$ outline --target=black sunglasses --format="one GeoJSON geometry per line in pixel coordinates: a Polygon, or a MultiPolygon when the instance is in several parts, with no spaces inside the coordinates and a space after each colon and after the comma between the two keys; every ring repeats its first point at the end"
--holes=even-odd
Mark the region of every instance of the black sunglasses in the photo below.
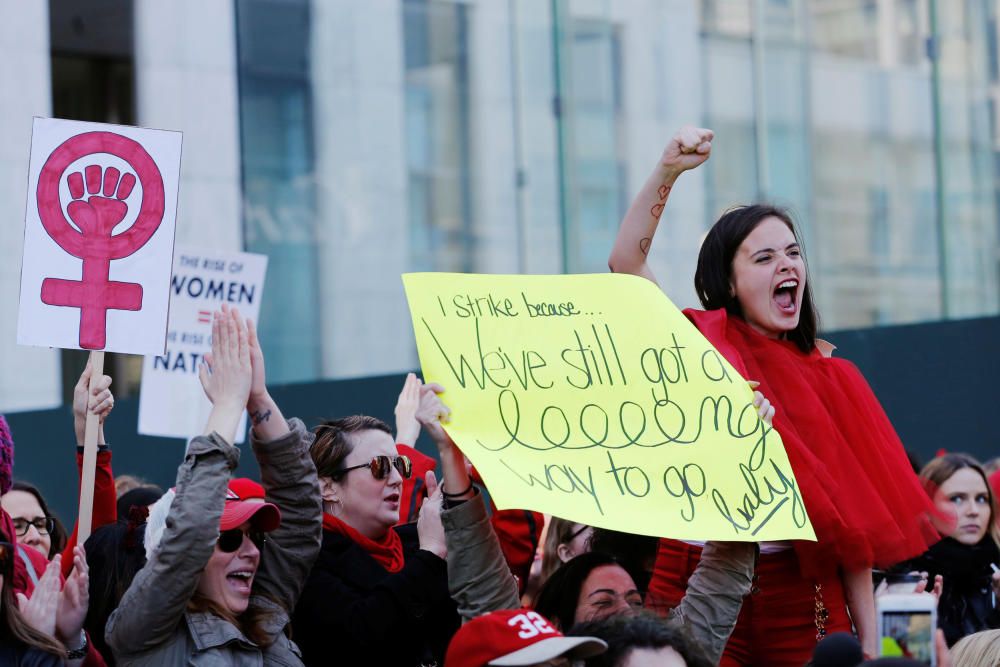
{"type": "Polygon", "coordinates": [[[384,455],[380,455],[372,458],[370,462],[342,469],[334,472],[332,476],[339,476],[356,469],[369,468],[373,477],[377,480],[385,480],[390,474],[392,467],[396,469],[404,479],[409,479],[412,474],[412,462],[408,457],[404,456],[391,457],[384,455]]]}
{"type": "Polygon", "coordinates": [[[20,537],[25,536],[30,526],[34,526],[40,535],[44,535],[52,533],[55,527],[55,520],[51,517],[40,517],[29,521],[22,518],[17,518],[13,519],[13,523],[16,535],[20,537]]]}
{"type": "Polygon", "coordinates": [[[245,532],[239,528],[229,530],[220,532],[217,544],[221,552],[228,553],[232,553],[238,550],[241,546],[243,542],[244,536],[248,537],[258,549],[262,549],[267,540],[265,532],[252,530],[245,532]]]}

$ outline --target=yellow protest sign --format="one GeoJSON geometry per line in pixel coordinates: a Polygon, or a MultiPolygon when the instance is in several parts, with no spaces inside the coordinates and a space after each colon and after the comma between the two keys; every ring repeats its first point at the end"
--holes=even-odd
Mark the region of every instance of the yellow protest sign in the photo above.
{"type": "Polygon", "coordinates": [[[444,399],[453,412],[447,431],[480,471],[498,508],[529,508],[589,525],[642,534],[697,540],[746,540],[815,539],[793,472],[777,432],[758,419],[750,386],[652,282],[634,276],[617,274],[537,276],[423,273],[403,275],[425,381],[445,385],[444,399]]]}

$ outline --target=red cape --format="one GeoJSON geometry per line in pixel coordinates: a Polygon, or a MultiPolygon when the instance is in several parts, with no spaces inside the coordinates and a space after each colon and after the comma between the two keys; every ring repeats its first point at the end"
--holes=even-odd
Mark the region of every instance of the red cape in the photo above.
{"type": "Polygon", "coordinates": [[[822,356],[817,349],[805,354],[792,342],[770,339],[756,332],[738,317],[728,317],[725,310],[706,311],[684,310],[686,316],[746,379],[761,382],[759,389],[775,408],[774,427],[780,434],[819,542],[794,542],[804,571],[807,575],[835,565],[850,569],[891,565],[919,555],[941,538],[929,520],[934,507],[911,467],[895,430],[859,369],[846,360],[822,356]]]}

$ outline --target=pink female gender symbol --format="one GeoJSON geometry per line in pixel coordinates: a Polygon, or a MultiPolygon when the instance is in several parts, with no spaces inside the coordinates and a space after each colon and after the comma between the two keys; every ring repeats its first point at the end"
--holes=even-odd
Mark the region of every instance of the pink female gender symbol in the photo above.
{"type": "Polygon", "coordinates": [[[46,232],[66,252],[83,260],[81,281],[50,278],[43,279],[40,300],[49,305],[79,308],[81,312],[79,338],[81,349],[104,349],[106,342],[107,310],[112,309],[136,311],[142,309],[142,284],[109,281],[110,261],[131,255],[145,245],[161,224],[164,211],[164,189],[161,174],[154,161],[139,143],[122,135],[101,131],[79,134],[65,141],[53,151],[41,169],[36,193],[39,217],[46,232]],[[63,213],[59,191],[62,176],[70,164],[83,157],[99,153],[115,155],[129,164],[136,173],[142,188],[142,202],[136,221],[127,231],[113,236],[112,231],[124,218],[128,210],[127,199],[137,181],[134,175],[127,173],[119,179],[119,170],[109,166],[102,175],[100,165],[89,165],[84,170],[89,197],[84,201],[84,176],[77,171],[67,178],[73,201],[67,207],[67,212],[80,231],[72,226],[63,213]]]}

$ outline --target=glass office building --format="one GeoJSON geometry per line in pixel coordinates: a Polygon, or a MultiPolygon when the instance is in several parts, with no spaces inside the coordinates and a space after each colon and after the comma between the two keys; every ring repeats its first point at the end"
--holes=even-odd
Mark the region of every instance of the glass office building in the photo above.
{"type": "Polygon", "coordinates": [[[913,0],[568,0],[333,2],[241,0],[237,2],[245,244],[272,257],[265,327],[290,380],[401,370],[415,365],[398,273],[409,270],[496,272],[602,272],[620,217],[677,125],[690,121],[716,130],[714,155],[702,172],[685,176],[673,196],[652,258],[668,294],[681,305],[692,304],[691,275],[700,237],[720,211],[735,203],[767,199],[791,208],[803,228],[825,328],[849,328],[998,313],[998,271],[996,154],[997,2],[913,0]]]}
{"type": "MultiPolygon", "coordinates": [[[[828,330],[993,315],[1000,313],[1000,245],[998,241],[998,4],[995,0],[231,0],[210,3],[95,0],[34,3],[0,0],[4,13],[18,15],[3,30],[17,37],[0,51],[24,57],[42,81],[25,100],[0,100],[6,143],[0,154],[5,214],[20,220],[28,137],[31,112],[185,130],[178,243],[266,253],[270,259],[260,326],[273,382],[298,382],[399,372],[418,365],[399,274],[426,270],[495,273],[602,272],[621,216],[676,128],[690,122],[716,131],[712,160],[678,181],[650,257],[663,289],[680,306],[695,305],[692,277],[701,237],[721,211],[734,204],[765,200],[789,207],[802,228],[823,325],[828,330]],[[100,25],[117,39],[97,39],[100,25]]],[[[36,392],[0,385],[0,408],[50,402],[60,383],[57,358],[36,392]]],[[[16,284],[6,272],[0,301],[16,304],[16,284]]],[[[0,350],[0,361],[16,357],[11,336],[0,350]]],[[[19,234],[8,232],[7,254],[17,256],[19,234]]],[[[134,362],[121,361],[120,371],[134,380],[134,362]]]]}

